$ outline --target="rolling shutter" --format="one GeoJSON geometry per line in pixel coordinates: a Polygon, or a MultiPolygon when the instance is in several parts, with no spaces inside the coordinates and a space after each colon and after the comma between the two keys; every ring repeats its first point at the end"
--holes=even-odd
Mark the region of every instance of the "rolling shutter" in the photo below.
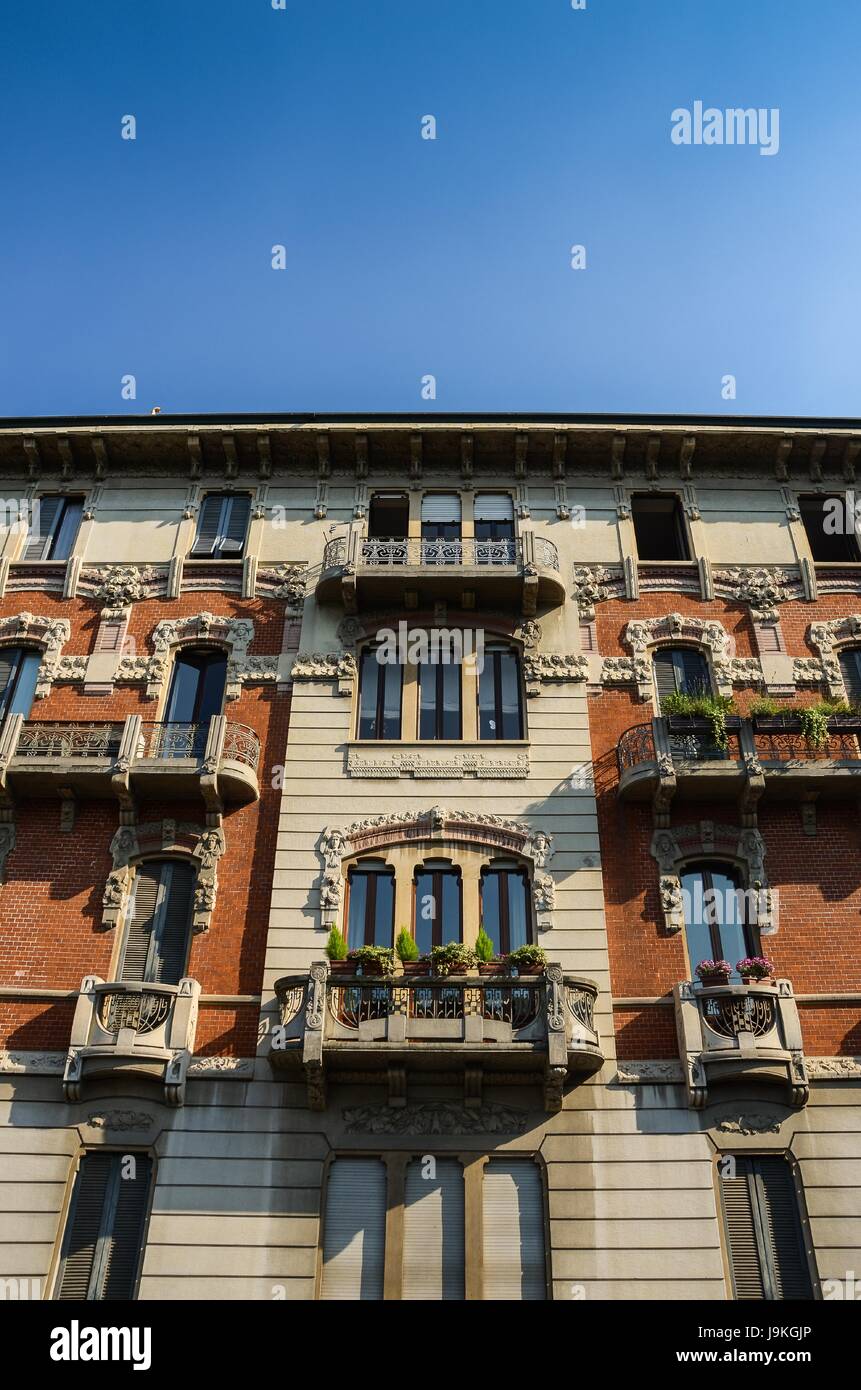
{"type": "Polygon", "coordinates": [[[423,1177],[423,1160],[414,1160],[407,1166],[405,1180],[402,1300],[463,1300],[465,1296],[465,1262],[464,1183],[462,1166],[457,1160],[437,1159],[434,1178],[423,1177]]]}
{"type": "Polygon", "coordinates": [[[146,973],[155,921],[161,877],[161,866],[157,864],[145,864],[139,867],[135,875],[131,914],[127,929],[120,978],[122,982],[140,982],[148,978],[146,973]]]}
{"type": "Polygon", "coordinates": [[[24,549],[22,560],[30,562],[40,561],[47,558],[57,526],[64,499],[60,496],[46,496],[38,499],[38,510],[37,529],[30,532],[24,549]]]}
{"type": "Polygon", "coordinates": [[[210,494],[204,498],[199,514],[197,534],[191,553],[191,558],[209,557],[213,553],[219,533],[219,526],[224,498],[221,494],[210,494]]]}
{"type": "Polygon", "coordinates": [[[456,494],[427,494],[422,497],[421,518],[422,523],[450,523],[461,522],[461,504],[460,495],[456,494]]]}
{"type": "Polygon", "coordinates": [[[544,1231],[544,1207],[541,1174],[533,1160],[491,1160],[485,1168],[483,1178],[483,1300],[542,1300],[546,1298],[546,1277],[544,1231]]]}
{"type": "Polygon", "coordinates": [[[484,493],[476,495],[474,506],[474,520],[479,521],[514,521],[514,509],[512,497],[506,493],[484,493]]]}
{"type": "Polygon", "coordinates": [[[766,1300],[809,1299],[813,1296],[791,1167],[782,1157],[757,1156],[749,1158],[735,1157],[735,1176],[721,1176],[722,1203],[735,1298],[739,1300],[766,1300]]]}
{"type": "Polygon", "coordinates": [[[386,1168],[380,1159],[339,1158],[331,1165],[327,1185],[321,1298],[325,1300],[382,1300],[384,1287],[386,1200],[386,1168]]]}
{"type": "Polygon", "coordinates": [[[56,1297],[60,1300],[127,1300],[133,1297],[142,1252],[153,1163],[148,1155],[98,1151],[88,1151],[81,1159],[74,1187],[63,1245],[56,1297]],[[124,1176],[130,1156],[135,1160],[134,1176],[124,1176]]]}
{"type": "Polygon", "coordinates": [[[861,649],[852,649],[841,654],[840,659],[840,666],[848,701],[853,704],[861,704],[861,649]]]}

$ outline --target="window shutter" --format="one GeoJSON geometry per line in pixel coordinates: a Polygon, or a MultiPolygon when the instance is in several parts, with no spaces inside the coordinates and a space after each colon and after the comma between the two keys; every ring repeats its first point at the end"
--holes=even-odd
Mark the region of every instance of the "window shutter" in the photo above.
{"type": "Polygon", "coordinates": [[[797,1196],[789,1163],[781,1157],[761,1157],[756,1160],[758,1194],[764,1231],[771,1246],[771,1260],[774,1291],[773,1297],[784,1300],[811,1299],[812,1292],[798,1208],[797,1196]]]}
{"type": "Polygon", "coordinates": [[[386,1168],[380,1159],[339,1158],[331,1165],[327,1186],[321,1298],[325,1300],[382,1300],[384,1288],[386,1197],[386,1168]]]}
{"type": "Polygon", "coordinates": [[[461,518],[461,502],[459,494],[427,494],[422,498],[421,515],[421,522],[437,522],[446,523],[459,522],[461,518]]]}
{"type": "Polygon", "coordinates": [[[113,1154],[91,1151],[82,1156],[75,1182],[62,1249],[62,1261],[56,1297],[61,1300],[86,1300],[89,1296],[90,1283],[101,1229],[105,1199],[110,1177],[113,1154]]]}
{"type": "Polygon", "coordinates": [[[162,898],[157,929],[156,950],[152,977],[156,982],[177,985],[185,970],[191,909],[191,902],[195,876],[191,868],[186,864],[175,862],[162,865],[162,898]]]}
{"type": "Polygon", "coordinates": [[[736,1176],[721,1177],[721,1190],[729,1255],[736,1300],[754,1300],[766,1298],[759,1246],[757,1242],[748,1172],[743,1168],[744,1160],[736,1159],[736,1176]]]}
{"type": "Polygon", "coordinates": [[[676,654],[677,661],[681,659],[682,679],[682,687],[685,692],[693,694],[704,693],[710,693],[710,683],[707,663],[702,653],[689,648],[679,648],[676,654]]]}
{"type": "Polygon", "coordinates": [[[131,1299],[134,1293],[143,1245],[151,1178],[152,1162],[148,1155],[135,1154],[135,1177],[123,1177],[121,1165],[129,1155],[115,1154],[113,1157],[119,1169],[115,1192],[115,1205],[106,1237],[106,1245],[99,1297],[107,1301],[131,1299]]]}
{"type": "Polygon", "coordinates": [[[494,521],[498,520],[513,521],[514,517],[513,498],[507,493],[483,493],[476,495],[474,506],[474,520],[479,521],[494,521]]]}
{"type": "Polygon", "coordinates": [[[677,691],[676,670],[673,659],[673,651],[669,649],[658,649],[653,656],[653,662],[659,705],[667,695],[677,691]]]}
{"type": "Polygon", "coordinates": [[[220,541],[219,551],[224,557],[233,558],[240,556],[244,548],[250,511],[251,496],[244,494],[233,496],[227,499],[227,512],[220,541]]]}
{"type": "Polygon", "coordinates": [[[124,982],[141,982],[147,978],[147,965],[155,922],[161,878],[161,864],[143,864],[136,870],[130,919],[128,923],[120,978],[124,982]]]}
{"type": "Polygon", "coordinates": [[[846,690],[848,700],[852,703],[861,703],[861,650],[855,649],[844,652],[840,657],[840,666],[846,690]]]}
{"type": "Polygon", "coordinates": [[[191,552],[191,558],[207,557],[212,555],[219,532],[219,525],[224,497],[220,494],[210,494],[204,498],[199,512],[197,533],[194,545],[191,552]]]}
{"type": "Polygon", "coordinates": [[[735,1297],[739,1300],[763,1300],[809,1299],[813,1297],[791,1167],[784,1158],[763,1156],[748,1158],[735,1156],[735,1176],[721,1177],[721,1195],[735,1297]]]}
{"type": "Polygon", "coordinates": [[[437,1159],[435,1177],[423,1177],[423,1160],[413,1160],[406,1168],[403,1249],[403,1271],[402,1298],[406,1300],[463,1300],[465,1296],[464,1270],[465,1265],[464,1183],[462,1166],[457,1160],[437,1159]]]}
{"type": "Polygon", "coordinates": [[[47,557],[58,521],[64,498],[57,496],[46,496],[38,499],[38,530],[30,532],[21,558],[29,563],[43,560],[47,557]]]}
{"type": "Polygon", "coordinates": [[[546,1280],[544,1234],[544,1209],[541,1174],[533,1160],[491,1160],[485,1168],[483,1178],[483,1298],[487,1300],[542,1300],[546,1298],[546,1280]]]}
{"type": "Polygon", "coordinates": [[[0,652],[0,709],[5,703],[6,693],[13,679],[16,667],[17,650],[10,651],[0,652]]]}

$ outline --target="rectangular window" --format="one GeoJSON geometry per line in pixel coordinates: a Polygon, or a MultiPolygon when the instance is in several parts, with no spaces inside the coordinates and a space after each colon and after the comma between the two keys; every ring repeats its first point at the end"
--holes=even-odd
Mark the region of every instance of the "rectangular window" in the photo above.
{"type": "Polygon", "coordinates": [[[57,495],[46,495],[35,499],[33,521],[25,546],[22,559],[29,562],[68,559],[78,532],[83,512],[83,498],[57,495]]]}
{"type": "Polygon", "coordinates": [[[847,524],[843,526],[844,508],[837,508],[837,522],[840,528],[835,532],[831,508],[826,509],[827,498],[820,495],[799,496],[799,506],[801,517],[814,561],[824,563],[859,562],[861,554],[854,530],[854,515],[849,520],[847,524]]]}
{"type": "Polygon", "coordinates": [[[348,891],[347,940],[350,950],[367,945],[391,947],[393,940],[394,914],[394,875],[392,871],[377,866],[365,868],[361,866],[348,871],[348,891]]]}
{"type": "Polygon", "coordinates": [[[529,1159],[494,1159],[488,1162],[483,1175],[483,1294],[484,1300],[544,1300],[547,1296],[543,1188],[541,1174],[536,1163],[529,1159]]]}
{"type": "Polygon", "coordinates": [[[368,522],[368,539],[403,539],[407,537],[409,528],[409,503],[407,495],[403,493],[386,493],[380,492],[372,495],[370,500],[368,522]]]}
{"type": "Polygon", "coordinates": [[[528,883],[525,871],[512,866],[496,866],[483,872],[481,879],[481,920],[485,931],[492,941],[495,954],[503,955],[529,943],[530,937],[530,922],[528,883]]]}
{"type": "Polygon", "coordinates": [[[25,719],[29,717],[37,683],[42,654],[34,649],[0,649],[0,721],[10,715],[21,714],[25,719]]]}
{"type": "Polygon", "coordinates": [[[785,1300],[812,1299],[813,1292],[792,1168],[783,1156],[757,1156],[723,1155],[718,1167],[724,1225],[733,1286],[733,1297],[739,1300],[785,1300]]]}
{"type": "Polygon", "coordinates": [[[386,1165],[378,1158],[338,1158],[330,1167],[327,1181],[323,1251],[321,1298],[325,1300],[382,1300],[384,1289],[385,1235],[387,1199],[386,1165]]]}
{"type": "Polygon", "coordinates": [[[143,1251],[152,1175],[152,1160],[146,1153],[91,1150],[82,1155],[76,1176],[62,1246],[60,1265],[54,1297],[60,1300],[129,1300],[134,1299],[143,1251]]]}
{"type": "Polygon", "coordinates": [[[485,652],[483,666],[479,676],[478,689],[479,719],[479,737],[483,740],[498,740],[519,739],[523,737],[523,725],[519,661],[516,653],[508,649],[488,647],[485,652]]]}
{"type": "Polygon", "coordinates": [[[211,493],[204,497],[199,511],[197,533],[190,555],[191,560],[203,558],[221,560],[242,558],[244,550],[251,505],[250,494],[229,494],[211,493]]]}
{"type": "Polygon", "coordinates": [[[429,864],[422,870],[417,871],[415,881],[415,914],[414,937],[421,953],[429,952],[432,946],[454,943],[462,941],[462,888],[460,872],[456,869],[444,867],[438,868],[429,864]]]}
{"type": "Polygon", "coordinates": [[[403,1300],[463,1300],[465,1296],[464,1240],[465,1236],[463,1168],[456,1159],[435,1159],[432,1166],[422,1159],[415,1159],[408,1164],[405,1176],[402,1293],[403,1300]]]}
{"type": "Polygon", "coordinates": [[[183,976],[188,954],[194,874],[189,865],[173,861],[143,863],[136,871],[124,943],[120,978],[124,983],[149,982],[176,985],[183,976]]]}
{"type": "Polygon", "coordinates": [[[461,683],[461,667],[458,663],[438,661],[421,663],[419,670],[420,696],[419,735],[422,740],[444,739],[449,740],[459,740],[462,734],[461,683]]]}
{"type": "Polygon", "coordinates": [[[399,663],[378,660],[378,650],[374,648],[363,652],[360,669],[359,724],[358,735],[360,739],[395,740],[401,738],[401,702],[403,669],[399,663]]]}
{"type": "Polygon", "coordinates": [[[690,558],[681,506],[678,497],[663,495],[635,495],[631,499],[632,512],[638,556],[641,561],[686,561],[690,558]]]}

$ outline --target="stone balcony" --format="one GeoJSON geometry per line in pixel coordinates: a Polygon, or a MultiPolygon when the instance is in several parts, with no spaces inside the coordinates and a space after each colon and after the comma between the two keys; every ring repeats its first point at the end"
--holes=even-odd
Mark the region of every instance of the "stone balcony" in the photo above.
{"type": "Polygon", "coordinates": [[[130,714],[124,722],[82,722],[26,721],[18,714],[6,720],[0,732],[0,801],[12,802],[21,797],[102,798],[116,796],[123,804],[133,804],[135,798],[186,800],[202,797],[209,810],[220,811],[225,803],[244,804],[259,799],[258,772],[261,744],[252,729],[217,715],[207,725],[149,722],[130,714]]]}
{"type": "Polygon", "coordinates": [[[700,1108],[711,1102],[715,1088],[752,1082],[777,1091],[778,1098],[800,1107],[806,1103],[809,1089],[797,1006],[790,981],[783,979],[767,982],[708,985],[688,981],[675,986],[674,995],[677,1036],[691,1107],[700,1108]]]}
{"type": "Polygon", "coordinates": [[[853,798],[861,797],[861,721],[837,718],[829,722],[829,742],[820,750],[807,745],[796,717],[757,718],[727,717],[728,748],[723,752],[715,746],[708,721],[694,718],[657,718],[626,730],[617,744],[618,794],[623,801],[651,801],[657,810],[665,810],[671,800],[738,801],[741,811],[749,811],[762,796],[805,801],[818,796],[853,798]]]}
{"type": "Polygon", "coordinates": [[[375,607],[421,608],[436,600],[446,600],[456,607],[470,609],[486,605],[515,606],[525,617],[535,613],[539,605],[561,605],[566,597],[557,548],[551,541],[530,531],[513,540],[425,540],[421,538],[369,539],[352,527],[345,536],[335,538],[327,543],[315,592],[320,602],[340,602],[348,613],[375,607]]]}
{"type": "Polygon", "coordinates": [[[565,1084],[597,1070],[603,1060],[593,1015],[597,989],[593,981],[564,973],[559,965],[548,965],[541,974],[513,976],[469,974],[443,977],[409,974],[384,977],[332,974],[327,962],[316,962],[308,974],[283,977],[275,985],[282,1020],[273,1033],[270,1057],[273,1068],[305,1073],[311,1109],[325,1109],[326,1080],[367,1083],[373,1073],[388,1087],[390,1105],[405,1105],[408,1078],[419,1084],[463,1084],[466,1105],[479,1106],[483,1084],[539,1084],[547,1111],[559,1111],[565,1084]]]}
{"type": "Polygon", "coordinates": [[[167,1104],[183,1104],[186,1076],[194,1048],[200,987],[195,979],[184,978],[176,985],[105,982],[95,975],[83,978],[75,1011],[63,1082],[67,1101],[79,1101],[86,1081],[109,1078],[123,1080],[130,1077],[156,1081],[163,1087],[167,1104]]]}

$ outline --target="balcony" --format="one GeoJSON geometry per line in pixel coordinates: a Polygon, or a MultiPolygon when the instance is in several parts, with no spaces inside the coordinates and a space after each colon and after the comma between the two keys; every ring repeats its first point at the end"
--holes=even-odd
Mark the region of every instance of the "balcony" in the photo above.
{"type": "Polygon", "coordinates": [[[617,744],[618,794],[623,801],[652,801],[656,810],[664,810],[675,796],[681,800],[738,801],[742,810],[749,810],[761,796],[808,801],[818,794],[841,798],[861,796],[861,728],[838,718],[829,723],[829,743],[821,749],[810,748],[802,736],[798,720],[791,716],[748,719],[727,717],[728,748],[723,751],[716,747],[707,720],[684,717],[659,718],[627,729],[617,744]]]}
{"type": "Polygon", "coordinates": [[[193,1054],[200,990],[198,981],[186,977],[175,986],[146,983],[107,983],[93,975],[82,980],[72,1026],[72,1031],[63,1080],[66,1099],[73,1102],[81,1099],[83,1085],[90,1080],[109,1078],[124,1080],[129,1077],[155,1080],[164,1087],[165,1100],[171,1105],[182,1105],[188,1067],[193,1054]]]}
{"type": "Polygon", "coordinates": [[[389,1105],[404,1106],[408,1079],[421,1083],[463,1084],[467,1107],[480,1105],[482,1084],[540,1084],[547,1111],[560,1110],[564,1085],[575,1077],[595,1073],[603,1061],[593,1015],[597,987],[592,981],[564,973],[559,965],[549,965],[541,975],[502,976],[454,975],[445,977],[401,975],[390,978],[332,974],[327,962],[317,962],[309,974],[284,977],[275,984],[281,1011],[280,1027],[273,1033],[270,1059],[274,1068],[305,1074],[310,1109],[325,1109],[326,1079],[367,1082],[372,1072],[389,1088],[389,1105]]]}
{"type": "Polygon", "coordinates": [[[481,607],[486,602],[516,605],[525,616],[536,613],[538,605],[558,605],[565,601],[565,587],[555,544],[529,531],[516,540],[425,540],[421,538],[368,539],[352,528],[346,536],[335,538],[327,543],[315,594],[320,602],[340,602],[349,614],[365,607],[392,606],[416,609],[436,600],[446,600],[461,608],[481,607]]]}
{"type": "Polygon", "coordinates": [[[790,982],[783,979],[772,982],[744,983],[706,986],[686,981],[674,988],[675,1015],[679,1048],[692,1107],[700,1108],[710,1103],[714,1087],[753,1082],[778,1090],[780,1097],[798,1108],[806,1103],[809,1090],[798,1011],[790,982]]]}
{"type": "Polygon", "coordinates": [[[260,797],[257,773],[261,749],[258,738],[252,729],[217,715],[206,725],[142,721],[136,714],[123,722],[67,722],[25,721],[18,714],[7,720],[0,731],[0,799],[11,800],[22,797],[102,798],[116,796],[125,804],[137,798],[176,800],[203,797],[208,809],[219,811],[225,803],[246,804],[260,797]]]}

